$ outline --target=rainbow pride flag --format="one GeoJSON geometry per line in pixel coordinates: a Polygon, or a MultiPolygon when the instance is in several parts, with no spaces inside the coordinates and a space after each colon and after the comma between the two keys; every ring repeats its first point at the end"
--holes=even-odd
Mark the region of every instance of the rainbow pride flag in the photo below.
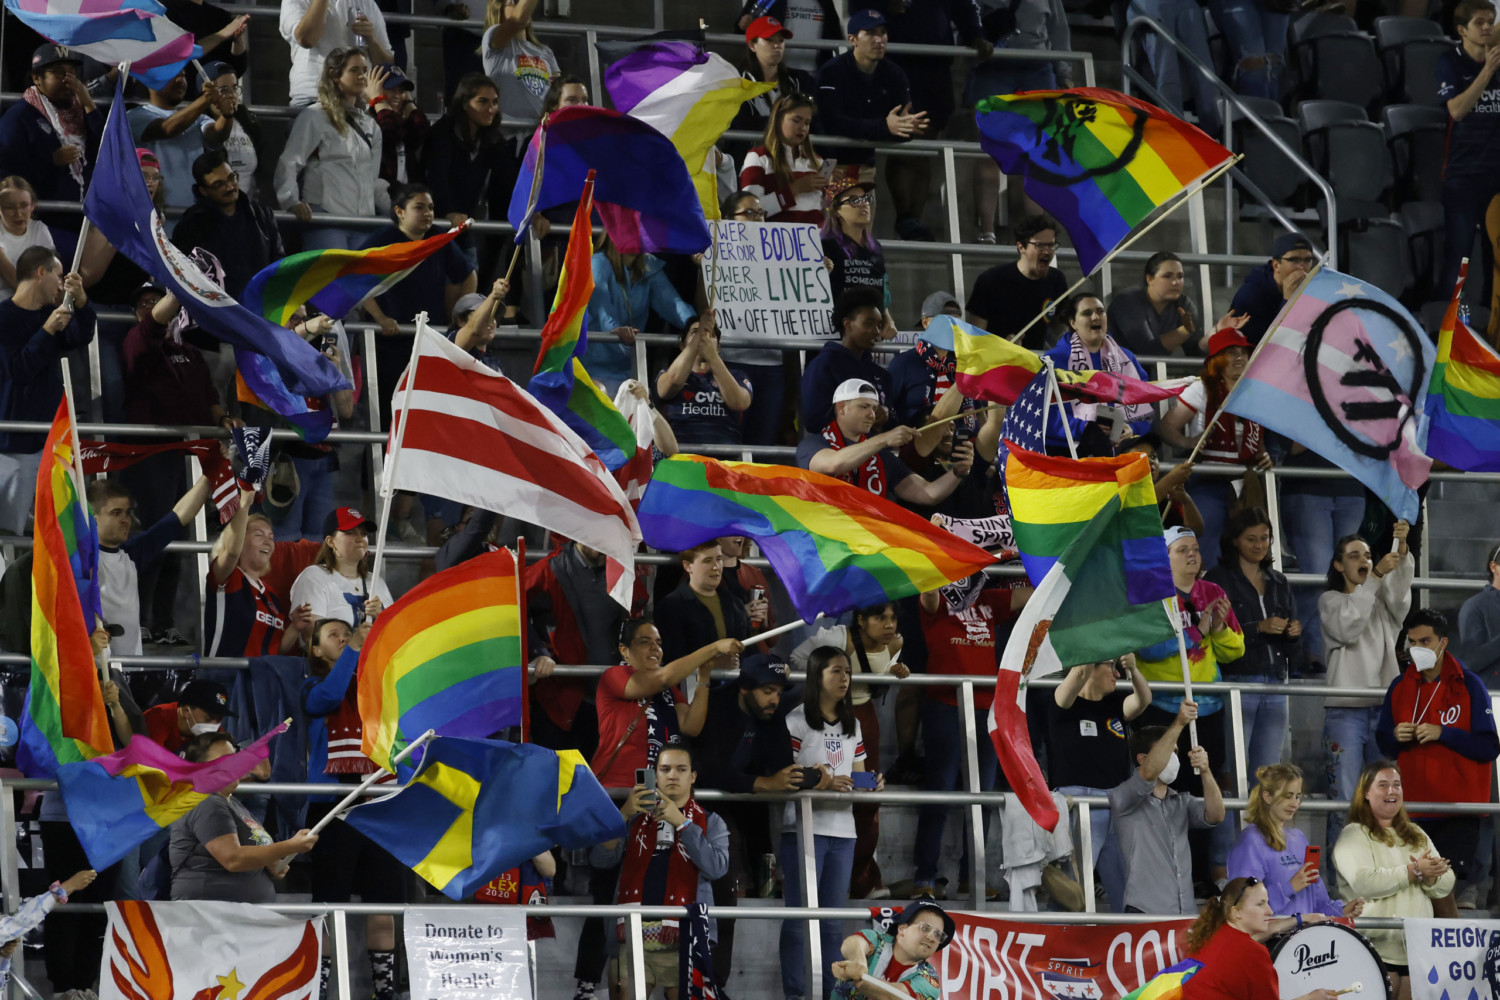
{"type": "Polygon", "coordinates": [[[299,396],[288,389],[269,360],[264,355],[238,347],[234,350],[236,365],[236,397],[241,402],[269,410],[285,418],[302,439],[315,443],[322,441],[333,427],[334,412],[325,398],[299,396]]]}
{"type": "Polygon", "coordinates": [[[54,778],[60,765],[88,760],[114,747],[89,634],[100,619],[97,531],[74,466],[74,429],[66,396],[59,405],[43,448],[35,494],[32,583],[31,648],[31,681],[21,719],[18,764],[29,778],[54,778]]]}
{"type": "Polygon", "coordinates": [[[1436,360],[1425,402],[1425,411],[1429,421],[1426,451],[1429,457],[1462,471],[1500,471],[1500,355],[1465,325],[1458,315],[1460,295],[1466,278],[1467,266],[1464,262],[1439,333],[1436,360]]]}
{"type": "Polygon", "coordinates": [[[1026,193],[1060,222],[1072,239],[1084,274],[1092,273],[1138,224],[1175,196],[1234,156],[1197,128],[1149,104],[1101,87],[1063,90],[1031,91],[980,99],[975,109],[981,144],[1007,174],[1022,174],[1026,193]]]}
{"type": "Polygon", "coordinates": [[[1121,1000],[1180,1000],[1185,983],[1205,966],[1202,962],[1189,958],[1181,961],[1165,969],[1133,991],[1127,994],[1121,1000]]]}
{"type": "MultiPolygon", "coordinates": [[[[941,316],[933,318],[929,331],[940,324],[951,325],[955,366],[955,385],[965,397],[1012,405],[1044,365],[1039,355],[1005,338],[983,331],[956,317],[941,316]]],[[[1195,377],[1149,383],[1123,374],[1090,370],[1055,369],[1055,375],[1064,398],[1128,405],[1154,402],[1175,397],[1195,381],[1195,377]]]]}
{"type": "Polygon", "coordinates": [[[542,330],[540,351],[527,391],[561,418],[587,444],[610,471],[617,471],[638,455],[635,435],[626,419],[588,374],[581,360],[586,346],[586,320],[588,303],[595,289],[592,268],[593,244],[591,218],[595,171],[589,170],[573,221],[552,310],[542,330]]]}
{"type": "Polygon", "coordinates": [[[803,469],[741,462],[722,462],[700,456],[678,454],[658,464],[637,513],[646,543],[662,550],[680,551],[721,535],[752,535],[784,584],[800,616],[810,622],[818,613],[836,615],[857,607],[924,593],[967,577],[996,561],[988,552],[933,525],[925,519],[859,487],[803,469]]]}
{"type": "Polygon", "coordinates": [[[56,776],[74,829],[93,869],[102,870],[124,858],[151,837],[185,815],[208,796],[234,785],[268,757],[270,740],[290,728],[285,721],[246,748],[202,764],[192,764],[144,736],[134,735],[126,749],[86,761],[62,764],[56,776]]]}
{"type": "MultiPolygon", "coordinates": [[[[361,651],[357,698],[363,723],[362,752],[387,770],[395,770],[391,759],[429,728],[446,737],[484,738],[508,726],[522,724],[526,693],[526,662],[524,656],[520,586],[514,554],[502,549],[467,561],[426,579],[379,617],[361,651]]],[[[403,775],[411,773],[416,761],[401,764],[403,775]]]]}

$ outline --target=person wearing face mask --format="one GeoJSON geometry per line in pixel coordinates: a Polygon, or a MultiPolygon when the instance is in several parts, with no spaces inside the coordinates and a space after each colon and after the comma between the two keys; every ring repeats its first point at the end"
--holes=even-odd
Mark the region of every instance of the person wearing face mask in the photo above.
{"type": "MultiPolygon", "coordinates": [[[[1410,666],[1390,685],[1380,710],[1375,737],[1382,755],[1396,760],[1416,802],[1489,802],[1491,775],[1500,747],[1488,693],[1482,681],[1449,651],[1450,625],[1444,614],[1432,609],[1415,609],[1404,622],[1410,666]]],[[[1483,865],[1478,848],[1483,816],[1416,813],[1417,818],[1441,855],[1450,860],[1459,884],[1457,892],[1458,907],[1474,909],[1483,865]]]]}
{"type": "Polygon", "coordinates": [[[149,738],[172,752],[179,752],[192,737],[219,731],[223,719],[235,714],[230,708],[229,695],[223,686],[212,681],[199,679],[188,682],[178,693],[175,700],[155,706],[144,713],[149,738]]]}
{"type": "Polygon", "coordinates": [[[1226,817],[1222,795],[1209,764],[1209,756],[1202,746],[1193,746],[1188,755],[1188,765],[1201,774],[1203,797],[1177,792],[1173,787],[1182,764],[1175,750],[1180,736],[1199,715],[1195,702],[1183,700],[1170,726],[1142,726],[1131,730],[1128,743],[1137,765],[1131,776],[1108,792],[1109,805],[1125,862],[1124,911],[1157,914],[1191,914],[1196,908],[1188,830],[1216,827],[1226,817]]]}

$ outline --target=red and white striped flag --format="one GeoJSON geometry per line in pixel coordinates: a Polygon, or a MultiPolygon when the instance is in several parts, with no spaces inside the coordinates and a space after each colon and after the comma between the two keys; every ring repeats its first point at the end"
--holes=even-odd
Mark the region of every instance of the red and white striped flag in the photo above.
{"type": "Polygon", "coordinates": [[[634,556],[642,537],[635,515],[617,481],[588,447],[562,420],[523,389],[419,322],[416,379],[407,398],[405,372],[394,393],[391,443],[382,490],[407,489],[506,514],[545,527],[602,553],[606,558],[606,580],[612,597],[628,610],[634,581],[634,556]]]}

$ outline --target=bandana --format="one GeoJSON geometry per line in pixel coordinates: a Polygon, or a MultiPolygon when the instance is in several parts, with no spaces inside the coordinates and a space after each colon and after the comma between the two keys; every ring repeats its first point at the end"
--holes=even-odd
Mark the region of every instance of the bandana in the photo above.
{"type": "Polygon", "coordinates": [[[33,85],[24,92],[23,99],[36,110],[50,123],[61,144],[76,146],[82,154],[67,167],[81,191],[85,186],[84,169],[86,162],[85,131],[85,115],[77,103],[66,109],[58,108],[33,85]]]}

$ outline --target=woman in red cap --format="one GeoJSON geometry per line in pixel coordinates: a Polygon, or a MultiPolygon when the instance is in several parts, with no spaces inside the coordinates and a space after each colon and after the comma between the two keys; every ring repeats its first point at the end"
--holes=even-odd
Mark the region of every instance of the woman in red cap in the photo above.
{"type": "MultiPolygon", "coordinates": [[[[1222,326],[1210,339],[1200,381],[1186,389],[1158,427],[1162,437],[1175,446],[1187,449],[1199,448],[1198,461],[1251,467],[1255,471],[1267,470],[1272,463],[1266,448],[1266,435],[1260,425],[1221,410],[1223,403],[1246,370],[1253,349],[1238,327],[1245,319],[1226,317],[1234,326],[1222,326]]],[[[1230,506],[1237,497],[1231,477],[1212,477],[1195,473],[1187,486],[1203,518],[1205,540],[1210,544],[1218,541],[1230,506]]],[[[1250,497],[1246,501],[1263,506],[1263,498],[1250,497]]],[[[1253,480],[1246,478],[1247,489],[1253,480]]]]}

